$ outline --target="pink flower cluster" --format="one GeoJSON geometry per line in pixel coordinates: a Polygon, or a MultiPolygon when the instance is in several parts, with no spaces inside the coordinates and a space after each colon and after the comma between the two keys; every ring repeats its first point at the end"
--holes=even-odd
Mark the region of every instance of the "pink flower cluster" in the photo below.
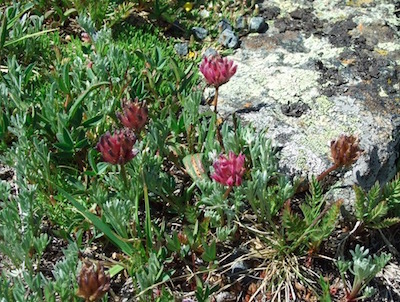
{"type": "Polygon", "coordinates": [[[233,65],[233,61],[226,58],[222,58],[218,56],[214,56],[210,57],[205,57],[202,62],[199,68],[201,72],[204,76],[208,84],[213,86],[216,88],[228,82],[232,76],[236,73],[237,65],[233,65]]]}
{"type": "Polygon", "coordinates": [[[230,150],[228,158],[224,155],[220,155],[218,159],[213,163],[214,172],[210,177],[219,183],[232,187],[233,186],[237,186],[241,185],[243,176],[245,172],[244,164],[245,162],[245,156],[242,154],[236,155],[230,150]]]}

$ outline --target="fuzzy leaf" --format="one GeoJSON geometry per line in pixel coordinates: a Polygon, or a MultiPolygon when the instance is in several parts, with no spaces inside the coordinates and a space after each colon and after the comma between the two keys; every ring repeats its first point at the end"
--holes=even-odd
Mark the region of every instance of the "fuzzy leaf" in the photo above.
{"type": "Polygon", "coordinates": [[[203,153],[195,153],[197,154],[192,154],[188,155],[183,158],[183,163],[185,167],[187,172],[195,182],[201,181],[209,178],[207,174],[202,161],[203,157],[203,153]]]}

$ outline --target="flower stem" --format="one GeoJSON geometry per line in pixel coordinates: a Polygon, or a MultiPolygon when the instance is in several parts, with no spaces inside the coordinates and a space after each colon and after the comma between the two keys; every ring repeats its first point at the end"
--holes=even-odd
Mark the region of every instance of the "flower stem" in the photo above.
{"type": "Polygon", "coordinates": [[[217,139],[221,147],[222,151],[224,151],[225,150],[223,144],[223,139],[219,128],[218,121],[218,115],[217,108],[219,91],[219,87],[216,87],[215,94],[213,102],[214,106],[214,112],[216,116],[215,123],[216,132],[217,136],[217,139]]]}
{"type": "Polygon", "coordinates": [[[127,175],[125,167],[126,166],[122,164],[121,166],[120,164],[120,174],[123,180],[125,189],[129,190],[128,184],[127,175]]]}
{"type": "Polygon", "coordinates": [[[224,201],[226,198],[227,200],[227,198],[232,190],[234,188],[231,186],[229,186],[225,192],[223,196],[224,201]]]}
{"type": "Polygon", "coordinates": [[[219,91],[219,87],[216,87],[215,89],[215,93],[213,102],[214,108],[214,113],[217,114],[217,107],[218,99],[219,91]]]}
{"type": "Polygon", "coordinates": [[[151,247],[152,247],[152,236],[151,221],[151,217],[149,201],[148,193],[148,189],[144,174],[143,169],[142,170],[143,188],[145,204],[145,230],[147,241],[146,248],[148,252],[151,247]]]}
{"type": "Polygon", "coordinates": [[[339,168],[339,166],[335,164],[333,165],[329,168],[320,174],[317,178],[317,180],[318,182],[325,178],[329,173],[339,168]]]}

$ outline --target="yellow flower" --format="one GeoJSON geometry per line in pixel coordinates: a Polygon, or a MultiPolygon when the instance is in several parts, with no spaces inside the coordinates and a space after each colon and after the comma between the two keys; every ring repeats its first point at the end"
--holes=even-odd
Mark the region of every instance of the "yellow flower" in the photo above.
{"type": "Polygon", "coordinates": [[[191,2],[186,2],[183,7],[184,7],[184,9],[188,12],[192,10],[193,8],[193,3],[191,2]]]}
{"type": "Polygon", "coordinates": [[[188,56],[189,59],[193,59],[195,56],[195,52],[191,51],[189,51],[188,56]]]}

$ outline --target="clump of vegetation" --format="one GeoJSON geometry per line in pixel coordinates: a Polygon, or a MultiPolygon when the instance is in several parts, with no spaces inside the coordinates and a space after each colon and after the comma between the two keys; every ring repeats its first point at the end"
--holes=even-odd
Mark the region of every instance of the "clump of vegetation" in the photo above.
{"type": "MultiPolygon", "coordinates": [[[[0,298],[7,301],[102,301],[124,295],[139,301],[169,301],[195,298],[199,301],[210,301],[215,295],[228,291],[237,297],[243,295],[247,301],[267,297],[273,300],[323,296],[330,299],[329,286],[320,275],[316,261],[331,258],[320,254],[338,226],[343,200],[331,200],[321,184],[325,176],[337,169],[349,168],[362,154],[355,136],[343,135],[331,143],[333,166],[320,175],[302,183],[279,172],[276,150],[264,131],[258,132],[250,125],[243,125],[235,116],[230,120],[218,120],[218,88],[241,71],[232,60],[218,56],[178,58],[166,33],[176,17],[185,14],[185,23],[196,25],[205,7],[184,1],[71,1],[54,2],[49,9],[46,1],[8,3],[0,7],[0,101],[0,161],[13,168],[15,183],[0,181],[0,257],[2,264],[0,279],[0,298]],[[216,88],[212,106],[204,106],[201,88],[207,84],[216,88]],[[145,23],[135,27],[129,19],[141,17],[145,23]]],[[[356,186],[356,218],[367,230],[387,228],[399,222],[399,182],[397,178],[384,186],[375,185],[368,193],[356,186]]],[[[390,259],[387,254],[371,257],[364,248],[356,247],[351,261],[337,260],[342,278],[349,269],[355,276],[353,286],[344,285],[347,301],[360,299],[359,292],[370,293],[366,286],[390,259]]],[[[248,1],[214,1],[212,5],[245,10],[256,5],[248,1]]]]}

